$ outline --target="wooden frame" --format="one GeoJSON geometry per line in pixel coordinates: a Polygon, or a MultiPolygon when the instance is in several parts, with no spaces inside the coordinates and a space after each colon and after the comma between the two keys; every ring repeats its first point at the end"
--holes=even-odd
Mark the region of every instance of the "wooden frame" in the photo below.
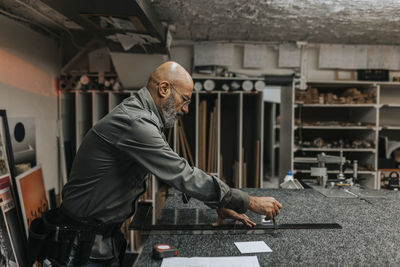
{"type": "Polygon", "coordinates": [[[5,152],[8,163],[8,166],[12,192],[14,197],[15,212],[16,213],[12,214],[14,225],[9,225],[10,233],[13,239],[13,245],[16,250],[16,254],[17,260],[22,267],[27,262],[26,259],[27,236],[23,234],[24,225],[22,213],[21,206],[18,195],[18,191],[16,185],[16,172],[13,153],[10,134],[8,123],[6,110],[0,110],[0,132],[3,148],[5,152]]]}
{"type": "Polygon", "coordinates": [[[47,199],[44,183],[42,169],[40,165],[39,165],[19,175],[15,178],[18,191],[18,195],[20,199],[21,206],[24,222],[24,226],[27,234],[31,222],[36,218],[40,217],[44,212],[48,210],[49,206],[47,199]]]}

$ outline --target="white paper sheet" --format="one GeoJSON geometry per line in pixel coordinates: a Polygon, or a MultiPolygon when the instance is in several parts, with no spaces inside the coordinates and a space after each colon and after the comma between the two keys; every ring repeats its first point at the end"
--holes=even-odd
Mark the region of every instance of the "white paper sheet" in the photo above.
{"type": "Polygon", "coordinates": [[[258,267],[260,266],[258,261],[257,256],[237,256],[235,257],[193,257],[189,258],[183,257],[178,257],[164,258],[162,262],[161,267],[210,267],[218,266],[219,267],[258,267]]]}
{"type": "Polygon", "coordinates": [[[194,65],[197,66],[215,65],[222,66],[231,66],[233,63],[234,44],[209,43],[198,43],[194,45],[194,65]]]}
{"type": "Polygon", "coordinates": [[[284,43],[286,44],[281,44],[279,47],[279,53],[278,66],[281,67],[286,67],[291,68],[296,67],[300,67],[301,51],[297,46],[296,44],[292,43],[284,43]]]}
{"type": "Polygon", "coordinates": [[[243,67],[246,68],[264,68],[267,60],[266,50],[266,46],[264,45],[253,45],[247,44],[244,46],[244,50],[243,67]]]}
{"type": "Polygon", "coordinates": [[[263,241],[252,241],[250,242],[235,242],[236,247],[237,247],[242,254],[245,253],[251,253],[268,252],[272,252],[272,249],[263,241]]]}

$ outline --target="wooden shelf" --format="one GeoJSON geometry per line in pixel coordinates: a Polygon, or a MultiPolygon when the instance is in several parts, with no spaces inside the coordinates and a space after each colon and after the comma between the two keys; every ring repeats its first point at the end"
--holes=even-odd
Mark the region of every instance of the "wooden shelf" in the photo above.
{"type": "Polygon", "coordinates": [[[383,130],[400,130],[400,126],[381,126],[380,129],[383,130]]]}
{"type": "MultiPolygon", "coordinates": [[[[299,174],[310,174],[311,172],[311,170],[301,169],[302,170],[296,169],[295,168],[295,173],[299,174]]],[[[371,175],[375,175],[376,172],[374,171],[368,171],[364,170],[362,171],[358,171],[358,174],[371,175]]],[[[327,173],[330,174],[338,174],[339,172],[339,170],[327,170],[327,173]]],[[[344,174],[350,174],[354,173],[350,170],[346,170],[345,172],[344,170],[344,174]]]]}
{"type": "Polygon", "coordinates": [[[245,80],[256,81],[260,80],[262,81],[266,80],[264,78],[256,77],[226,77],[208,76],[196,76],[196,74],[192,74],[192,79],[195,80],[233,80],[231,81],[240,80],[245,80]]]}
{"type": "Polygon", "coordinates": [[[303,127],[297,126],[297,130],[299,128],[305,129],[309,129],[322,130],[326,129],[331,130],[374,130],[375,132],[376,128],[377,127],[363,126],[301,126],[303,127]]]}
{"type": "Polygon", "coordinates": [[[237,90],[231,91],[215,90],[209,91],[203,90],[199,90],[201,91],[193,91],[193,94],[258,94],[263,93],[260,91],[247,91],[237,90]]]}
{"type": "Polygon", "coordinates": [[[376,152],[376,149],[362,148],[323,148],[304,148],[296,147],[295,149],[299,151],[314,151],[333,152],[341,152],[339,151],[348,152],[376,152]]]}
{"type": "Polygon", "coordinates": [[[376,104],[305,104],[297,103],[293,106],[296,108],[297,108],[301,105],[303,107],[312,107],[325,108],[329,108],[334,107],[334,108],[338,107],[355,108],[376,108],[379,106],[376,104]]]}
{"type": "MultiPolygon", "coordinates": [[[[328,84],[337,85],[375,85],[378,83],[383,83],[385,82],[367,81],[362,81],[352,80],[348,81],[332,80],[311,80],[307,81],[307,84],[319,84],[324,85],[322,84],[330,85],[328,84]]],[[[399,84],[400,86],[400,83],[399,84]]]]}
{"type": "Polygon", "coordinates": [[[400,104],[396,103],[388,103],[386,104],[380,104],[381,109],[382,108],[386,107],[391,108],[391,107],[394,108],[400,108],[400,104]]]}

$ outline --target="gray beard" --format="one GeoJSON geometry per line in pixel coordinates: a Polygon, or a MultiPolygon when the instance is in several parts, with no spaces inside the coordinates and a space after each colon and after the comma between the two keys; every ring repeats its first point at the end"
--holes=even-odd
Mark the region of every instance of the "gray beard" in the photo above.
{"type": "Polygon", "coordinates": [[[174,125],[178,117],[178,115],[183,115],[182,112],[175,112],[176,104],[174,93],[169,96],[164,103],[161,108],[164,117],[165,123],[165,128],[172,128],[174,125]]]}

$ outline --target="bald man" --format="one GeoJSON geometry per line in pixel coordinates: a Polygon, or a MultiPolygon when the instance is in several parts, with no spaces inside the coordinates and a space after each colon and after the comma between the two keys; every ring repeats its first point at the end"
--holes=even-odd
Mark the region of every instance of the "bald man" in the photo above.
{"type": "Polygon", "coordinates": [[[279,214],[280,204],[274,198],[262,197],[249,197],[247,193],[237,189],[232,189],[216,177],[208,175],[198,168],[190,166],[187,161],[175,153],[166,141],[163,130],[173,126],[178,116],[188,113],[188,107],[191,101],[193,86],[192,78],[184,68],[175,62],[166,62],[158,67],[150,76],[147,86],[138,91],[135,95],[127,98],[94,126],[86,135],[75,157],[69,181],[63,189],[63,201],[61,212],[66,220],[78,221],[90,224],[100,222],[101,226],[91,241],[90,236],[87,242],[76,240],[67,266],[80,266],[86,262],[92,266],[97,263],[109,266],[118,266],[118,249],[124,250],[124,244],[114,236],[123,221],[132,216],[138,198],[145,190],[151,173],[164,182],[193,197],[203,201],[211,207],[218,208],[218,221],[213,225],[219,225],[225,217],[239,220],[250,227],[256,225],[244,214],[248,209],[272,218],[279,214]],[[76,256],[86,254],[85,258],[76,256]]]}

